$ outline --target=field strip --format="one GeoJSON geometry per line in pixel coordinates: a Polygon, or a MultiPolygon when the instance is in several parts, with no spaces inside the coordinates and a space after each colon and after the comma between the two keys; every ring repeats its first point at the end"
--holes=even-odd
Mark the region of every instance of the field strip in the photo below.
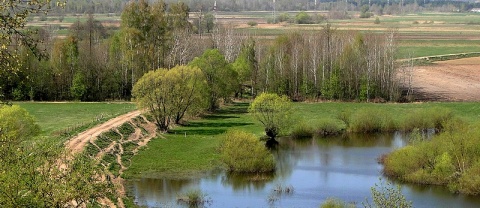
{"type": "Polygon", "coordinates": [[[131,119],[140,115],[142,111],[137,110],[124,114],[109,120],[106,122],[98,125],[85,131],[80,133],[65,143],[65,147],[73,154],[79,153],[83,150],[87,143],[91,141],[93,142],[100,134],[113,128],[121,125],[127,121],[131,119]]]}

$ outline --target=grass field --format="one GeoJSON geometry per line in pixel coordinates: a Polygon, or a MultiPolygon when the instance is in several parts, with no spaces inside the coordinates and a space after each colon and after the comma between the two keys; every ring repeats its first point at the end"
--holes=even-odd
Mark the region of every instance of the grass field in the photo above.
{"type": "MultiPolygon", "coordinates": [[[[222,111],[191,122],[187,125],[175,128],[168,134],[163,135],[166,139],[157,138],[151,141],[146,148],[139,152],[140,153],[132,158],[132,166],[126,171],[124,176],[128,178],[153,177],[154,178],[171,177],[175,178],[182,177],[191,177],[199,173],[206,172],[219,166],[219,156],[216,150],[221,140],[221,136],[228,128],[234,128],[251,132],[260,137],[264,134],[262,126],[245,112],[249,104],[243,103],[237,103],[233,105],[224,107],[222,111]]],[[[323,119],[337,119],[337,115],[341,112],[345,111],[349,111],[353,112],[364,108],[387,111],[395,115],[394,119],[399,120],[403,119],[407,113],[418,109],[436,107],[442,107],[451,109],[455,115],[466,121],[471,123],[480,121],[480,103],[421,103],[399,104],[390,103],[384,104],[362,103],[348,103],[329,102],[325,103],[294,103],[295,112],[293,118],[296,124],[301,122],[308,123],[315,123],[323,119]]]]}
{"type": "Polygon", "coordinates": [[[103,118],[109,118],[137,109],[133,103],[57,103],[50,103],[28,102],[21,102],[19,103],[14,103],[24,108],[32,115],[36,118],[37,122],[40,126],[42,131],[41,136],[50,136],[56,132],[63,131],[67,129],[89,124],[99,119],[103,116],[103,118]]]}

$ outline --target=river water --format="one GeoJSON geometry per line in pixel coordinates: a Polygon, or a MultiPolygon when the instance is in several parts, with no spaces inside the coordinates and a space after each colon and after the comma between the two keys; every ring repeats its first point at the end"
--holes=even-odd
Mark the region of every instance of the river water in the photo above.
{"type": "MultiPolygon", "coordinates": [[[[176,180],[147,178],[129,181],[127,185],[129,192],[134,198],[136,204],[148,207],[182,207],[183,205],[176,203],[177,196],[190,190],[198,189],[207,195],[211,202],[206,207],[318,207],[327,199],[333,197],[356,203],[358,207],[363,207],[361,203],[370,200],[370,189],[377,183],[387,180],[381,174],[382,166],[377,163],[377,158],[382,155],[405,145],[406,141],[400,132],[395,134],[369,135],[350,135],[346,137],[294,140],[287,138],[279,138],[280,146],[275,152],[277,167],[275,174],[264,176],[244,176],[228,174],[222,171],[218,171],[192,179],[176,180]],[[293,193],[280,193],[273,191],[279,187],[293,187],[293,193]]],[[[402,184],[402,192],[408,200],[413,202],[413,207],[480,207],[480,198],[451,194],[445,188],[433,186],[423,186],[402,184]]]]}

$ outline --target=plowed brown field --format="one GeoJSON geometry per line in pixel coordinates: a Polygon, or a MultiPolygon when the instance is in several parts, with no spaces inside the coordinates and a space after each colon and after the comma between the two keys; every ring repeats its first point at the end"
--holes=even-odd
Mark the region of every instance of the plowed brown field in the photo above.
{"type": "Polygon", "coordinates": [[[421,66],[415,67],[413,71],[412,84],[416,96],[418,100],[456,101],[480,101],[480,57],[469,58],[436,62],[432,65],[428,66],[421,66]]]}

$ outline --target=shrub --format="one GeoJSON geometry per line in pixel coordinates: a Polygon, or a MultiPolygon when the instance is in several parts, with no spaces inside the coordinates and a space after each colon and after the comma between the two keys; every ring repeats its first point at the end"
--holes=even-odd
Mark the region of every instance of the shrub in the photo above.
{"type": "Polygon", "coordinates": [[[293,127],[293,129],[291,133],[291,137],[295,139],[306,138],[312,138],[314,134],[314,131],[312,127],[304,122],[301,122],[299,123],[293,127]]]}
{"type": "Polygon", "coordinates": [[[248,21],[247,24],[252,27],[256,26],[259,24],[255,21],[248,21]]]}
{"type": "Polygon", "coordinates": [[[210,203],[211,201],[208,197],[208,195],[203,193],[201,190],[190,190],[185,193],[177,197],[177,202],[186,204],[190,207],[202,207],[206,204],[204,203],[210,203]]]}
{"type": "Polygon", "coordinates": [[[229,171],[234,172],[259,173],[260,172],[272,172],[275,168],[275,162],[272,153],[270,153],[263,143],[252,134],[236,130],[232,130],[225,133],[220,149],[222,161],[227,165],[229,171]]]}
{"type": "Polygon", "coordinates": [[[434,129],[437,131],[443,130],[445,123],[449,122],[454,118],[454,114],[450,109],[438,107],[423,109],[416,110],[406,115],[404,122],[403,120],[401,129],[405,131],[411,131],[417,128],[421,130],[434,129]]]}
{"type": "Polygon", "coordinates": [[[322,208],[354,208],[356,207],[355,204],[347,203],[339,199],[335,198],[329,198],[319,207],[322,208]]]}
{"type": "Polygon", "coordinates": [[[480,195],[480,161],[477,161],[474,165],[461,176],[459,180],[458,188],[461,193],[464,193],[470,195],[480,195]]]}
{"type": "Polygon", "coordinates": [[[344,129],[340,123],[336,120],[332,119],[322,119],[324,120],[317,121],[314,125],[314,136],[319,137],[323,137],[331,135],[336,135],[341,133],[344,129]]]}
{"type": "Polygon", "coordinates": [[[385,111],[374,109],[361,109],[356,112],[352,115],[349,127],[350,132],[365,133],[386,132],[393,131],[397,128],[390,114],[385,111]]]}
{"type": "Polygon", "coordinates": [[[386,207],[407,208],[412,208],[412,202],[407,200],[401,192],[400,186],[393,186],[393,184],[389,182],[384,183],[384,181],[380,179],[380,184],[375,184],[375,186],[371,188],[372,199],[375,206],[370,205],[368,201],[363,205],[366,207],[386,207]]]}
{"type": "Polygon", "coordinates": [[[374,24],[380,24],[381,23],[379,18],[377,16],[374,21],[374,24]]]}

